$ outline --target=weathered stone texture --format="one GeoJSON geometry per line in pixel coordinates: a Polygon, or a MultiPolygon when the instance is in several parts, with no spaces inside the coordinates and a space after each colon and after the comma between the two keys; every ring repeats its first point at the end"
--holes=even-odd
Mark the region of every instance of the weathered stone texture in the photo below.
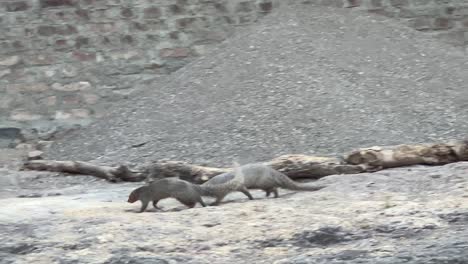
{"type": "Polygon", "coordinates": [[[224,0],[208,1],[176,0],[154,1],[74,0],[9,0],[0,3],[0,88],[0,108],[8,110],[0,112],[0,127],[7,124],[22,127],[35,126],[30,121],[38,121],[42,125],[50,121],[55,126],[62,122],[82,124],[92,120],[106,102],[114,101],[152,75],[165,74],[181,67],[193,57],[199,55],[202,45],[209,45],[223,40],[229,35],[236,24],[251,23],[261,16],[271,11],[276,4],[269,0],[224,0]],[[243,19],[247,14],[251,19],[243,19]]]}
{"type": "Polygon", "coordinates": [[[435,31],[451,43],[460,46],[465,46],[468,42],[468,38],[459,38],[461,37],[450,38],[456,34],[452,33],[461,31],[468,32],[468,29],[465,23],[468,16],[468,1],[443,1],[421,0],[309,0],[303,2],[316,3],[341,7],[354,8],[360,10],[367,10],[379,14],[400,19],[406,22],[410,26],[418,30],[431,32],[435,31]]]}

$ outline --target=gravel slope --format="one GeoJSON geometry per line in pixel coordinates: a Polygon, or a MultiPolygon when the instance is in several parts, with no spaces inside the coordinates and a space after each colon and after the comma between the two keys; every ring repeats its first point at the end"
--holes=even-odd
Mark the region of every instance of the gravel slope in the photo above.
{"type": "Polygon", "coordinates": [[[238,156],[242,160],[265,160],[286,153],[340,153],[354,148],[380,144],[394,144],[419,142],[464,136],[468,128],[468,59],[455,49],[384,17],[342,9],[334,9],[309,5],[281,7],[257,24],[242,30],[207,56],[198,59],[175,73],[165,82],[153,83],[122,104],[113,108],[109,116],[55,144],[48,154],[50,158],[62,159],[95,160],[109,163],[120,162],[138,162],[155,159],[166,158],[219,165],[231,163],[232,157],[238,156]]]}

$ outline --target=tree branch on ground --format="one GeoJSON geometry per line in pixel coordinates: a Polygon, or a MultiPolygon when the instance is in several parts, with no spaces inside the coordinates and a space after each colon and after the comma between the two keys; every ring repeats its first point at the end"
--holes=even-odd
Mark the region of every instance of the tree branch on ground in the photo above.
{"type": "MultiPolygon", "coordinates": [[[[322,157],[302,155],[286,155],[282,156],[264,163],[294,179],[301,178],[318,179],[329,175],[340,174],[352,174],[377,171],[387,168],[415,165],[440,165],[460,161],[468,161],[468,140],[463,141],[453,141],[446,143],[411,145],[403,145],[365,148],[356,150],[346,155],[342,159],[330,157],[322,157]]],[[[195,183],[202,183],[219,174],[231,171],[231,168],[219,168],[195,165],[179,161],[157,161],[145,166],[142,172],[135,172],[122,165],[117,167],[104,166],[92,164],[87,162],[71,161],[35,160],[24,162],[24,169],[35,170],[42,170],[95,176],[112,182],[127,181],[132,182],[170,177],[175,177],[195,183]]]]}
{"type": "Polygon", "coordinates": [[[459,161],[468,161],[468,140],[462,141],[453,141],[446,143],[411,145],[403,145],[365,148],[354,151],[345,156],[344,159],[347,164],[362,165],[367,166],[367,171],[374,171],[389,168],[400,167],[414,165],[442,165],[459,161]]]}
{"type": "Polygon", "coordinates": [[[69,173],[74,174],[89,175],[104,179],[113,182],[126,181],[133,182],[145,180],[145,176],[135,172],[130,171],[126,166],[121,165],[117,167],[104,166],[92,164],[87,162],[73,161],[66,161],[44,160],[32,160],[24,163],[23,168],[31,170],[48,171],[69,173]]]}

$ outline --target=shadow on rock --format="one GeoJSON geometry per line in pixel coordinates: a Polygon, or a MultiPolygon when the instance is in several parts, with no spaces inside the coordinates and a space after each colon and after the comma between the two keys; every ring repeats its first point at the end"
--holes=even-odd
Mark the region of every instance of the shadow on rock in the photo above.
{"type": "Polygon", "coordinates": [[[446,221],[450,224],[457,225],[467,225],[468,223],[468,212],[453,212],[455,213],[441,214],[439,216],[440,218],[446,221]]]}
{"type": "Polygon", "coordinates": [[[356,234],[345,230],[341,227],[328,227],[323,227],[316,230],[310,231],[304,231],[300,233],[295,234],[292,240],[293,244],[299,247],[305,247],[326,246],[356,240],[364,239],[370,237],[365,234],[356,234]]]}

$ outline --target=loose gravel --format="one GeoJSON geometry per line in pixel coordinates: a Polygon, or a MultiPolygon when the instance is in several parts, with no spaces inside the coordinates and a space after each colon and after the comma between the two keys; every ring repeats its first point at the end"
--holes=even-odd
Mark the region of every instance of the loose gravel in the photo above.
{"type": "Polygon", "coordinates": [[[376,15],[350,10],[299,4],[279,8],[256,24],[239,30],[234,36],[222,43],[209,54],[199,58],[173,74],[166,81],[152,83],[126,101],[114,106],[110,115],[56,143],[47,154],[49,158],[64,160],[92,160],[106,163],[137,162],[166,158],[211,165],[229,165],[235,156],[242,161],[264,161],[283,154],[295,153],[312,154],[332,154],[345,152],[357,147],[424,142],[463,137],[468,129],[468,63],[466,56],[457,49],[405,26],[394,20],[376,15]]]}

